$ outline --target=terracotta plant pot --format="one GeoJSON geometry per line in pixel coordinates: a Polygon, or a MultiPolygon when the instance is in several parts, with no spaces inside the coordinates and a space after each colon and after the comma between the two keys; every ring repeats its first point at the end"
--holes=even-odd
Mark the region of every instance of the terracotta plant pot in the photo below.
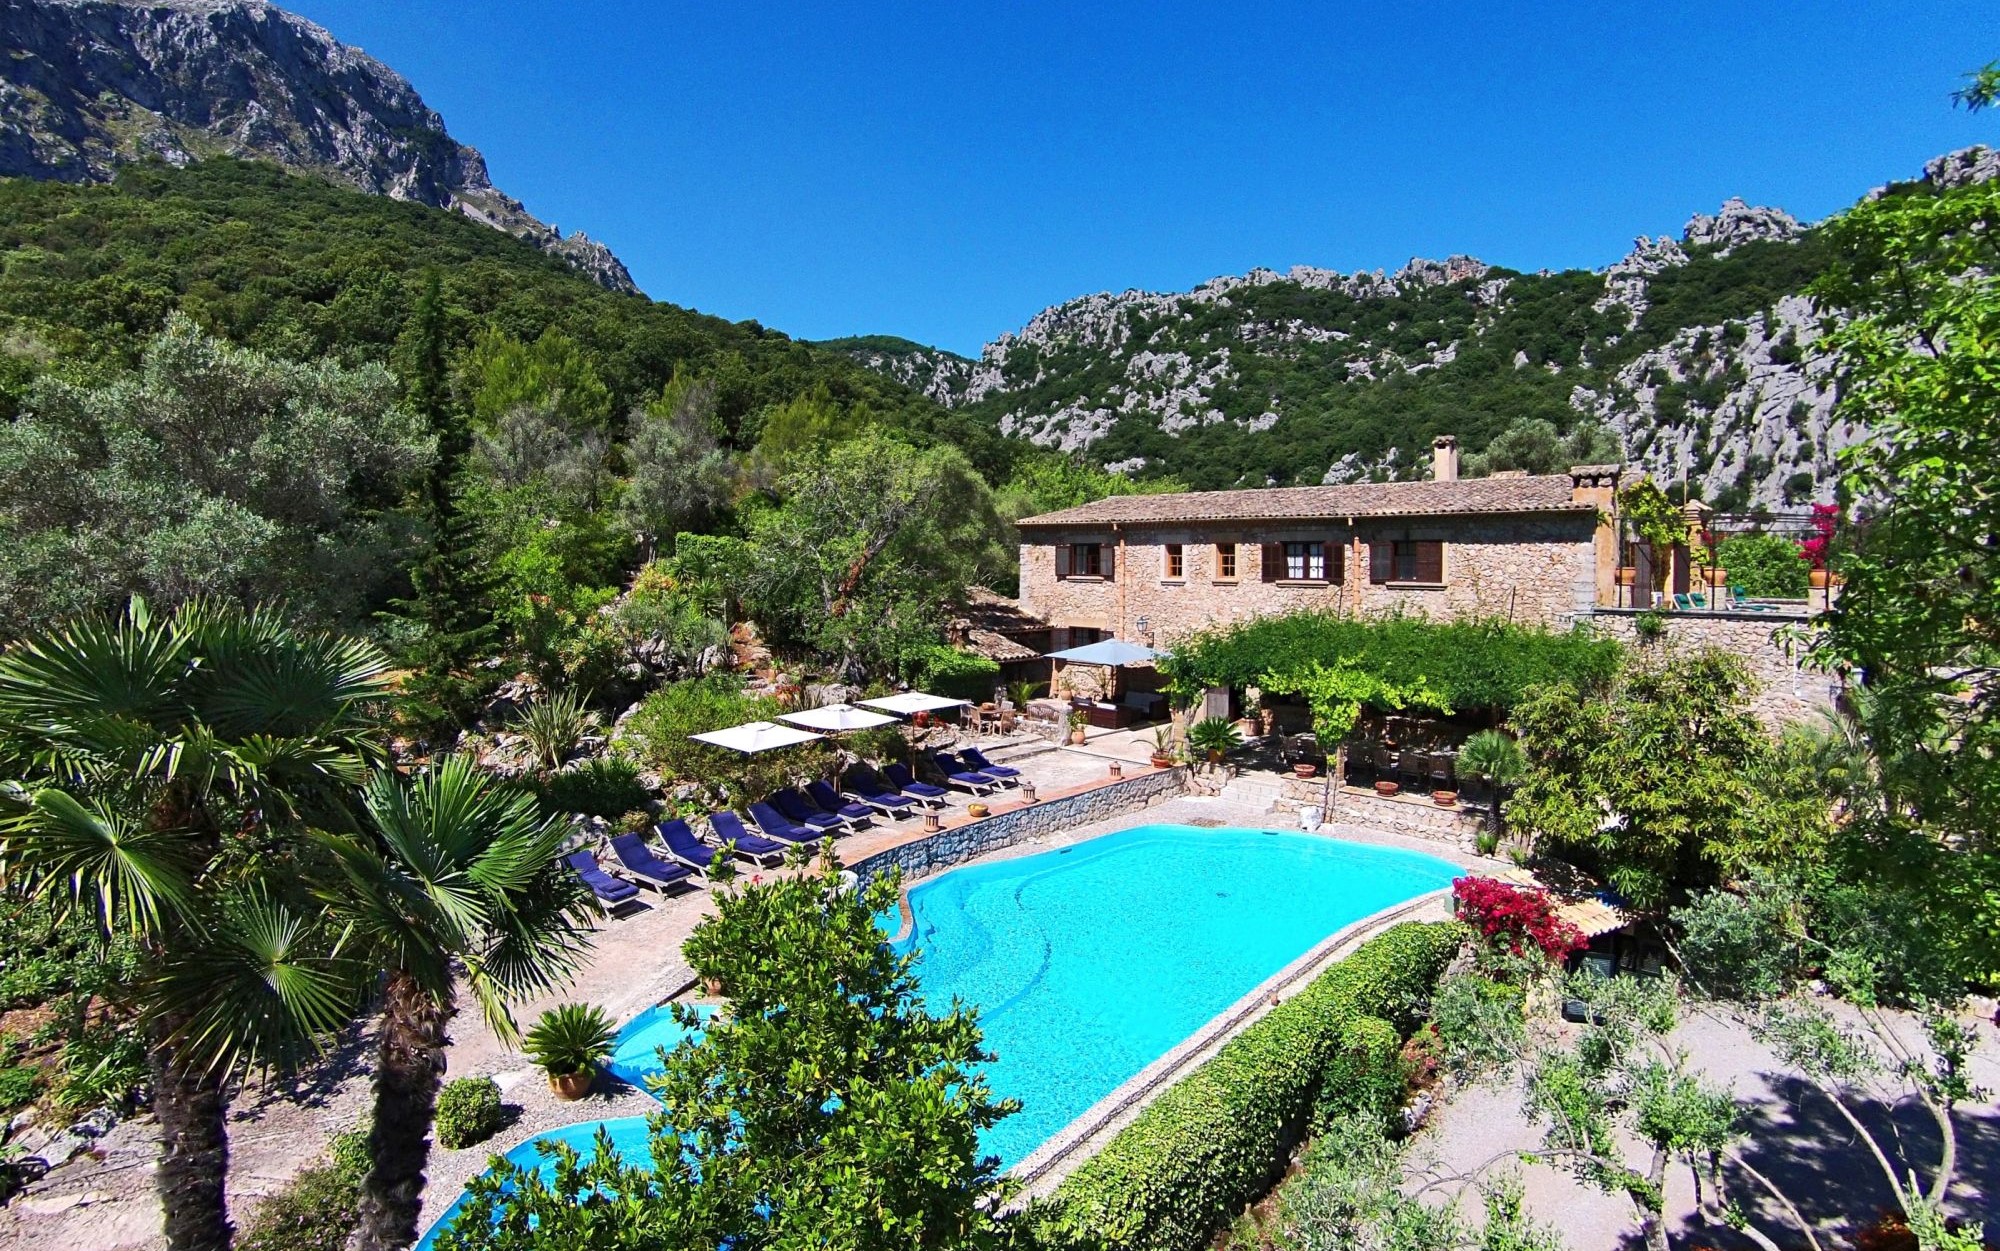
{"type": "Polygon", "coordinates": [[[1309,779],[1315,776],[1317,772],[1317,765],[1307,762],[1297,762],[1292,767],[1295,776],[1301,779],[1309,779]]]}
{"type": "Polygon", "coordinates": [[[1086,737],[1085,732],[1081,729],[1076,729],[1071,732],[1070,737],[1070,742],[1074,745],[1083,745],[1086,741],[1086,737]]]}
{"type": "Polygon", "coordinates": [[[575,1101],[585,1096],[593,1085],[596,1074],[593,1068],[580,1073],[562,1075],[550,1074],[548,1079],[551,1090],[560,1101],[575,1101]]]}
{"type": "Polygon", "coordinates": [[[967,815],[975,820],[988,816],[990,812],[989,806],[983,803],[972,803],[967,806],[967,815]]]}
{"type": "Polygon", "coordinates": [[[1822,568],[1817,568],[1809,570],[1809,585],[1812,590],[1823,590],[1836,583],[1830,570],[1822,568]]]}
{"type": "Polygon", "coordinates": [[[1171,756],[1156,753],[1150,757],[1150,763],[1153,768],[1162,769],[1172,766],[1173,761],[1171,756]]]}
{"type": "Polygon", "coordinates": [[[1457,802],[1457,791],[1437,790],[1432,792],[1433,803],[1441,807],[1455,807],[1457,802]]]}
{"type": "Polygon", "coordinates": [[[1378,781],[1374,783],[1374,790],[1381,796],[1394,796],[1400,792],[1400,785],[1392,781],[1378,781]]]}
{"type": "Polygon", "coordinates": [[[1622,566],[1617,568],[1616,573],[1617,585],[1628,587],[1635,585],[1637,568],[1633,566],[1622,566]]]}
{"type": "Polygon", "coordinates": [[[1728,585],[1727,578],[1727,569],[1719,567],[1715,567],[1704,572],[1708,585],[1712,588],[1719,589],[1724,588],[1728,585]]]}

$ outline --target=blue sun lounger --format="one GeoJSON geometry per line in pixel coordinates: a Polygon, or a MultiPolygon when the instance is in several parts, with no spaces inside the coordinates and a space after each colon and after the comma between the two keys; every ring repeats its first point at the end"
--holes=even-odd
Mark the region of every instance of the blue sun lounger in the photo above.
{"type": "Polygon", "coordinates": [[[591,852],[584,850],[573,853],[565,858],[565,863],[591,890],[601,909],[608,912],[615,906],[630,900],[639,894],[639,886],[612,876],[602,869],[591,852]]]}
{"type": "Polygon", "coordinates": [[[969,791],[977,795],[983,795],[999,788],[1001,782],[998,778],[982,772],[968,771],[955,759],[938,752],[931,754],[930,759],[933,765],[949,784],[969,791]]]}
{"type": "Polygon", "coordinates": [[[1017,767],[995,764],[989,761],[979,749],[968,747],[959,752],[959,759],[970,769],[996,777],[1011,784],[1022,775],[1017,767]]]}
{"type": "Polygon", "coordinates": [[[826,781],[816,780],[807,784],[805,790],[810,801],[826,814],[839,818],[853,827],[871,821],[876,811],[865,804],[845,801],[826,781]]]}
{"type": "Polygon", "coordinates": [[[889,785],[900,790],[903,794],[932,807],[943,807],[948,801],[948,793],[944,788],[916,780],[907,766],[900,763],[892,763],[884,770],[889,785]]]}
{"type": "Polygon", "coordinates": [[[685,865],[670,862],[657,857],[639,834],[615,835],[610,841],[613,853],[627,871],[664,893],[670,887],[692,888],[693,871],[685,865]]]}
{"type": "Polygon", "coordinates": [[[761,865],[781,862],[787,850],[787,845],[748,831],[738,814],[731,810],[723,810],[711,814],[709,819],[716,837],[721,841],[734,844],[736,852],[761,865]]]}
{"type": "Polygon", "coordinates": [[[674,860],[706,875],[711,875],[723,860],[721,849],[708,846],[697,837],[684,819],[676,818],[656,824],[656,828],[674,860]]]}
{"type": "Polygon", "coordinates": [[[789,821],[768,802],[754,802],[748,805],[748,811],[763,833],[784,843],[795,845],[817,845],[826,837],[824,833],[789,821]]]}
{"type": "Polygon", "coordinates": [[[895,790],[887,786],[872,771],[856,764],[846,775],[846,794],[859,803],[879,812],[898,818],[909,814],[911,808],[920,802],[918,798],[895,790]]]}
{"type": "Polygon", "coordinates": [[[850,827],[850,821],[841,815],[822,811],[796,790],[788,788],[771,793],[768,800],[790,823],[807,827],[813,830],[836,835],[850,827]]]}

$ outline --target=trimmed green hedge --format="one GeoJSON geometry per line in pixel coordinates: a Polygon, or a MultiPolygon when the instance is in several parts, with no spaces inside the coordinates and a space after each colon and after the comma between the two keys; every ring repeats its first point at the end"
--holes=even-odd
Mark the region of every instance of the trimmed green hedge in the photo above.
{"type": "Polygon", "coordinates": [[[1394,686],[1410,687],[1420,679],[1457,709],[1510,708],[1533,686],[1567,683],[1589,688],[1606,685],[1619,671],[1623,650],[1619,643],[1582,627],[1565,632],[1493,621],[1437,622],[1414,616],[1357,618],[1310,610],[1201,631],[1172,642],[1173,653],[1158,664],[1163,674],[1182,687],[1256,687],[1264,673],[1298,671],[1316,660],[1330,665],[1348,659],[1394,686]]]}
{"type": "Polygon", "coordinates": [[[1464,940],[1465,930],[1454,922],[1396,924],[1318,977],[1308,987],[1248,1027],[1202,1066],[1164,1092],[1099,1153],[1076,1170],[1049,1199],[1031,1207],[1021,1220],[1026,1244],[1040,1249],[1101,1248],[1107,1251],[1195,1251],[1280,1178],[1295,1146],[1316,1126],[1344,1112],[1391,1113],[1402,1090],[1397,1044],[1415,1022],[1437,978],[1464,940]]]}

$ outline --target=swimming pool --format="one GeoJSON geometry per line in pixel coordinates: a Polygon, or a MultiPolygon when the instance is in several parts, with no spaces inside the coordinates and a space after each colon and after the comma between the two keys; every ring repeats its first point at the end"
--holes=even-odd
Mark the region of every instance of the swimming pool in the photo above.
{"type": "Polygon", "coordinates": [[[978,1007],[987,1049],[997,1055],[987,1072],[996,1096],[1020,1098],[1023,1110],[989,1130],[981,1144],[1013,1167],[1085,1110],[1325,938],[1354,921],[1449,884],[1458,870],[1432,856],[1302,834],[1157,825],[1117,832],[1072,847],[954,870],[913,887],[908,897],[915,925],[898,946],[919,949],[918,973],[926,1000],[940,1009],[955,995],[978,1007]]]}
{"type": "MultiPolygon", "coordinates": [[[[1317,836],[1266,831],[1153,825],[1110,834],[1069,847],[953,870],[918,884],[908,893],[914,924],[896,947],[919,952],[917,971],[927,1003],[941,1011],[955,995],[979,1007],[994,1094],[1021,1099],[1023,1110],[987,1131],[981,1145],[1011,1168],[1118,1086],[1324,939],[1353,922],[1449,884],[1459,871],[1436,857],[1317,836]]],[[[684,1034],[663,1005],[640,1014],[621,1028],[608,1069],[635,1086],[658,1067],[655,1047],[673,1048],[684,1034]]],[[[649,1153],[645,1117],[572,1125],[540,1135],[540,1140],[568,1142],[587,1156],[598,1125],[608,1126],[621,1157],[644,1161],[649,1153]]],[[[545,1168],[532,1140],[506,1153],[510,1161],[545,1168]]],[[[423,1251],[463,1206],[462,1195],[417,1244],[423,1251]]],[[[900,919],[893,913],[882,920],[893,933],[900,919]]]]}

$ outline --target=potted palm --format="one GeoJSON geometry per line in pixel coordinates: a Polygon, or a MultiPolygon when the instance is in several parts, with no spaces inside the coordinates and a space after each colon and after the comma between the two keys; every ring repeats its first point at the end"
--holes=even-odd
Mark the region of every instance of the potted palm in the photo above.
{"type": "Polygon", "coordinates": [[[613,1024],[599,1006],[587,1004],[563,1004],[545,1011],[524,1039],[524,1049],[532,1061],[547,1074],[550,1087],[559,1099],[570,1101],[584,1097],[595,1079],[598,1064],[611,1054],[615,1035],[613,1024]]]}
{"type": "Polygon", "coordinates": [[[1526,766],[1522,751],[1514,739],[1497,730],[1483,730],[1469,737],[1461,748],[1457,758],[1457,772],[1480,777],[1490,788],[1487,829],[1480,834],[1478,851],[1489,856],[1498,849],[1501,827],[1503,789],[1519,779],[1526,766]]]}
{"type": "Polygon", "coordinates": [[[1243,738],[1234,725],[1222,717],[1207,717],[1196,722],[1189,728],[1188,736],[1191,747],[1204,755],[1209,764],[1216,765],[1222,761],[1226,753],[1240,746],[1243,738]]]}
{"type": "Polygon", "coordinates": [[[1080,745],[1086,742],[1086,735],[1085,728],[1088,723],[1087,713],[1080,709],[1070,711],[1067,719],[1070,730],[1069,740],[1072,744],[1080,745]]]}
{"type": "Polygon", "coordinates": [[[1173,737],[1171,727],[1162,727],[1156,730],[1153,736],[1153,749],[1149,760],[1153,768],[1169,768],[1173,763],[1173,737]]]}

